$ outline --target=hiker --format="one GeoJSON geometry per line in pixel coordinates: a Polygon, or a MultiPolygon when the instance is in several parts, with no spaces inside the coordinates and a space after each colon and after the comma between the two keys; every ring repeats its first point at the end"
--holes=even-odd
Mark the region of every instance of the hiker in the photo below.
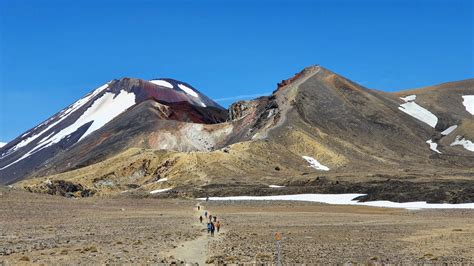
{"type": "Polygon", "coordinates": [[[205,211],[205,212],[205,216],[207,219],[208,215],[207,211],[205,211]]]}
{"type": "Polygon", "coordinates": [[[208,223],[207,224],[207,228],[208,234],[211,232],[212,228],[212,224],[210,222],[208,223]]]}
{"type": "Polygon", "coordinates": [[[207,195],[206,200],[207,201],[209,201],[209,197],[207,195]]]}
{"type": "Polygon", "coordinates": [[[199,218],[201,224],[203,220],[203,217],[201,216],[199,218]]]}
{"type": "Polygon", "coordinates": [[[200,206],[198,204],[197,208],[199,212],[200,209],[200,206]]]}
{"type": "Polygon", "coordinates": [[[218,234],[221,226],[221,225],[220,221],[217,221],[216,225],[215,226],[217,230],[218,234]]]}
{"type": "Polygon", "coordinates": [[[217,220],[217,217],[215,216],[213,216],[214,220],[214,224],[217,220]]]}
{"type": "Polygon", "coordinates": [[[212,215],[209,215],[209,221],[212,222],[212,215]]]}
{"type": "Polygon", "coordinates": [[[211,229],[211,234],[212,238],[214,235],[215,227],[213,223],[211,222],[210,221],[211,229]]]}

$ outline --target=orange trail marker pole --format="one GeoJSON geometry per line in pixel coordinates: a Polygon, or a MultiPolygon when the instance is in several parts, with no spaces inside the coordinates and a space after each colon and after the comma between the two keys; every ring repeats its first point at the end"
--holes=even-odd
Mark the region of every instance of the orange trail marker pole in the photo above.
{"type": "Polygon", "coordinates": [[[281,266],[281,244],[282,234],[279,232],[278,231],[275,235],[276,245],[277,260],[276,264],[277,266],[281,266]]]}

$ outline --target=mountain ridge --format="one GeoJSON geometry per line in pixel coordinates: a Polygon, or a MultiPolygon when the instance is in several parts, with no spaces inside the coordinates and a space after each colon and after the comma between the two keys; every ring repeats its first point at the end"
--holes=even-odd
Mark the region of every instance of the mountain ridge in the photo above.
{"type": "MultiPolygon", "coordinates": [[[[207,106],[206,96],[197,95],[205,102],[206,108],[194,100],[169,102],[190,93],[173,94],[164,101],[157,100],[152,94],[140,94],[155,85],[127,78],[118,83],[139,90],[134,92],[143,101],[119,115],[89,136],[48,158],[39,168],[33,169],[24,177],[32,178],[17,184],[32,191],[53,193],[48,180],[71,182],[96,195],[132,190],[143,193],[154,190],[169,188],[181,193],[223,193],[218,187],[230,189],[224,193],[237,194],[237,188],[254,193],[266,185],[285,184],[292,186],[291,191],[301,191],[303,182],[311,182],[313,191],[332,192],[340,184],[350,192],[362,192],[381,199],[389,192],[375,195],[366,192],[372,187],[388,186],[372,176],[379,174],[400,182],[397,186],[406,186],[408,182],[419,189],[421,183],[439,192],[427,191],[418,197],[413,190],[408,198],[392,193],[390,197],[401,200],[426,196],[436,201],[447,202],[474,200],[465,195],[474,187],[468,170],[474,167],[473,153],[470,149],[473,138],[473,118],[463,100],[464,96],[474,95],[474,80],[445,83],[411,91],[391,93],[369,89],[320,66],[310,66],[291,77],[278,83],[275,91],[270,95],[247,101],[238,101],[225,110],[215,106],[207,106]],[[325,169],[322,187],[315,187],[308,175],[322,179],[321,169],[325,169]],[[99,166],[106,161],[113,167],[106,170],[99,166]],[[460,186],[467,181],[468,188],[460,186]],[[156,182],[164,178],[167,182],[156,182]],[[449,197],[442,193],[451,193],[449,197]]],[[[266,193],[276,193],[271,190],[265,189],[266,193]]],[[[164,79],[156,83],[170,82],[164,79]]],[[[200,92],[188,85],[196,93],[200,92]]]]}

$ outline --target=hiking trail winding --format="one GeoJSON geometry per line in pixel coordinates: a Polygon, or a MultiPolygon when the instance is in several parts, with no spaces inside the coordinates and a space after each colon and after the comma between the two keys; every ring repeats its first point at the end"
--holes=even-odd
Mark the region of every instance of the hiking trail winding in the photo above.
{"type": "Polygon", "coordinates": [[[178,247],[168,252],[168,256],[172,256],[175,260],[184,261],[186,265],[206,265],[206,260],[210,254],[208,245],[211,240],[216,240],[222,237],[223,229],[218,234],[216,230],[215,237],[211,237],[207,232],[206,225],[206,218],[204,217],[203,223],[198,222],[199,215],[203,215],[205,211],[210,212],[202,207],[204,206],[198,204],[194,209],[192,217],[195,222],[193,223],[193,227],[201,232],[200,236],[193,240],[180,243],[178,247]],[[197,210],[197,206],[201,206],[201,210],[197,210]]]}

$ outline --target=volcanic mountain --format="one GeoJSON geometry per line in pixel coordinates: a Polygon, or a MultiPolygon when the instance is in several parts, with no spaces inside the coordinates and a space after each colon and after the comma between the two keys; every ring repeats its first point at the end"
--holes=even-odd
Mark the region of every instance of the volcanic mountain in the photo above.
{"type": "Polygon", "coordinates": [[[474,117],[474,79],[458,81],[420,89],[391,93],[368,89],[319,66],[313,66],[280,83],[272,95],[235,103],[225,110],[187,84],[167,79],[148,81],[133,79],[116,80],[105,85],[0,149],[0,181],[7,184],[26,179],[14,185],[33,191],[55,194],[82,196],[128,193],[163,195],[230,195],[316,192],[325,193],[367,193],[365,200],[380,199],[399,201],[424,200],[436,202],[474,202],[474,117]]]}
{"type": "Polygon", "coordinates": [[[152,138],[155,131],[163,131],[168,127],[173,131],[182,126],[189,123],[202,124],[211,124],[225,121],[227,112],[219,105],[186,83],[170,79],[159,79],[148,81],[138,79],[125,78],[118,80],[114,80],[96,89],[84,97],[4,146],[0,151],[0,177],[1,183],[10,183],[23,178],[42,167],[46,167],[55,161],[62,162],[62,158],[70,158],[80,165],[86,165],[118,152],[129,146],[134,147],[161,148],[161,143],[152,138]]]}

